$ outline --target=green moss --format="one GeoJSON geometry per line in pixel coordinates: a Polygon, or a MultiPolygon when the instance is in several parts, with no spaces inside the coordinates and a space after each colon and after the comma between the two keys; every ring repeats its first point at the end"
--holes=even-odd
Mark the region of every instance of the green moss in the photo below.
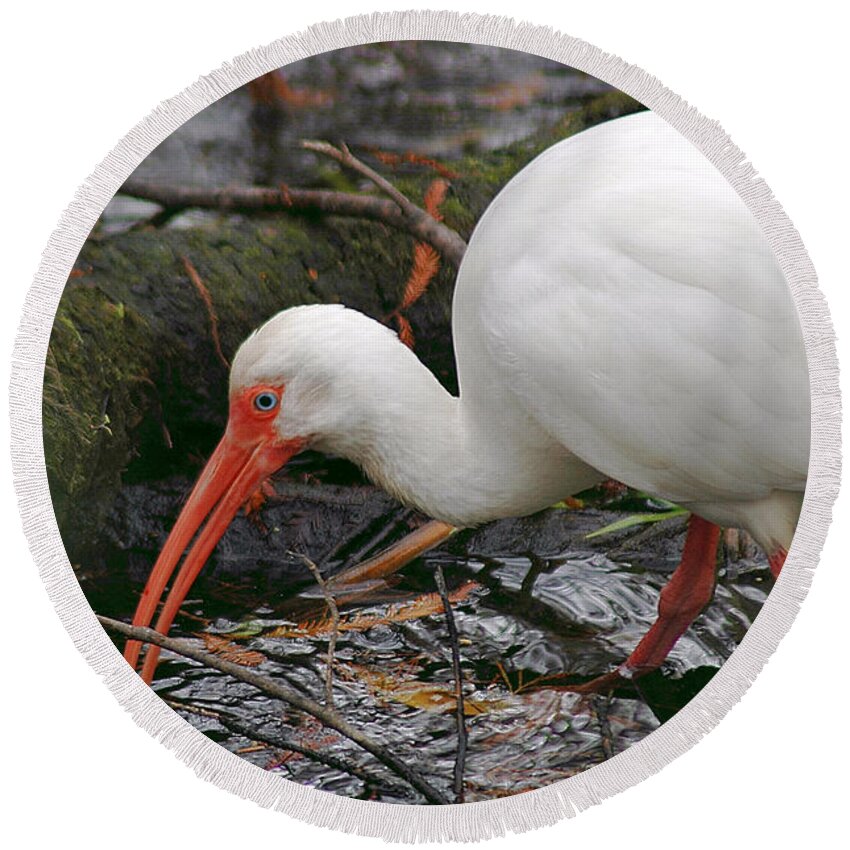
{"type": "Polygon", "coordinates": [[[120,484],[121,463],[112,462],[115,446],[124,446],[129,451],[132,432],[147,410],[151,391],[150,360],[139,354],[150,349],[149,332],[142,317],[122,304],[120,309],[95,289],[79,286],[66,291],[60,304],[49,345],[45,375],[43,405],[43,430],[49,482],[60,528],[66,519],[85,524],[97,523],[108,502],[102,496],[113,493],[120,484]],[[87,511],[79,511],[79,505],[87,505],[87,511]]]}

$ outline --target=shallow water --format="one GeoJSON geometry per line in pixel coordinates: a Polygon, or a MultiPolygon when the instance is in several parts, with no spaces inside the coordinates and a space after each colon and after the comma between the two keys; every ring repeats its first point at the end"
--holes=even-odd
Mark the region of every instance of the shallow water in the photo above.
{"type": "MultiPolygon", "coordinates": [[[[600,762],[645,736],[692,697],[731,653],[760,609],[772,582],[760,558],[736,557],[721,570],[715,600],[676,646],[662,671],[639,681],[637,689],[584,700],[562,686],[605,672],[624,659],[654,619],[659,592],[674,565],[682,535],[681,519],[639,541],[640,558],[625,558],[632,540],[643,531],[586,540],[586,533],[624,515],[607,506],[581,511],[550,510],[526,520],[508,520],[460,535],[409,565],[399,576],[372,585],[341,608],[342,623],[335,652],[334,699],[341,715],[412,764],[450,797],[457,741],[450,643],[442,604],[435,594],[434,568],[444,568],[459,634],[469,746],[464,776],[468,802],[540,787],[600,762]],[[517,531],[522,550],[492,553],[517,531]]],[[[186,604],[173,632],[279,679],[323,702],[329,627],[323,594],[291,551],[315,557],[328,576],[345,564],[346,558],[327,558],[328,547],[304,547],[306,525],[315,541],[328,541],[328,528],[362,551],[363,517],[381,516],[391,502],[370,487],[324,485],[295,489],[296,495],[267,503],[254,518],[238,517],[186,604]]],[[[202,732],[257,765],[318,788],[357,797],[400,802],[423,802],[423,798],[345,738],[242,683],[165,652],[154,685],[156,692],[202,732]],[[342,760],[371,774],[365,779],[285,749],[287,743],[342,760]]],[[[167,496],[152,497],[145,485],[128,488],[116,512],[136,519],[136,537],[118,523],[110,563],[151,562],[186,486],[181,478],[167,496]]],[[[140,585],[113,569],[110,579],[94,576],[82,582],[97,611],[125,617],[131,614],[140,585]]],[[[407,515],[395,537],[416,521],[407,515]]]]}

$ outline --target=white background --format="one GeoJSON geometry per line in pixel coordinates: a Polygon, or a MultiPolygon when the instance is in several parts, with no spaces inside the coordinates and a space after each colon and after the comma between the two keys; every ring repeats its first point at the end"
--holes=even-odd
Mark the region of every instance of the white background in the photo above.
{"type": "MultiPolygon", "coordinates": [[[[79,656],[52,611],[19,531],[5,449],[2,453],[3,550],[2,645],[3,718],[0,729],[4,825],[13,846],[147,847],[159,837],[170,846],[263,847],[307,841],[324,846],[375,847],[378,841],[327,833],[237,799],[203,782],[131,722],[79,656]],[[155,801],[140,820],[143,799],[155,801]]],[[[17,4],[5,13],[2,52],[5,108],[2,155],[0,327],[5,388],[12,341],[24,296],[46,240],[75,189],[113,144],[161,100],[238,53],[323,19],[393,7],[377,0],[293,4],[278,2],[112,2],[17,4]]],[[[798,227],[820,274],[848,360],[850,301],[846,293],[848,163],[846,45],[836,3],[648,2],[453,2],[442,0],[438,7],[515,15],[577,35],[642,66],[723,125],[754,161],[798,227]]],[[[567,822],[537,833],[499,840],[493,847],[635,847],[672,848],[846,846],[848,704],[845,611],[850,592],[846,559],[850,537],[846,497],[838,504],[836,521],[810,595],[791,632],[743,702],[697,747],[645,783],[567,822]]],[[[8,423],[2,416],[3,445],[8,445],[8,423]]]]}

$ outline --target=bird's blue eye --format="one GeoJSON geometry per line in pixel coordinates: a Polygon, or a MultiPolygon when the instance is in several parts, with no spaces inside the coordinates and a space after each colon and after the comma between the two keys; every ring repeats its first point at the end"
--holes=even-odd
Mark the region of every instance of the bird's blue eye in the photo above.
{"type": "Polygon", "coordinates": [[[256,409],[261,412],[268,412],[274,409],[278,403],[278,397],[273,392],[263,391],[256,395],[253,402],[256,409]]]}

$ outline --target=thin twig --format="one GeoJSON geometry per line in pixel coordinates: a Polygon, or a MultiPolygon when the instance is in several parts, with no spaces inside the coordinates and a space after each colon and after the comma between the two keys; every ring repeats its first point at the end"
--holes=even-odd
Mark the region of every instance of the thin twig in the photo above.
{"type": "MultiPolygon", "coordinates": [[[[424,235],[423,241],[428,242],[457,266],[467,246],[457,233],[444,225],[439,215],[434,215],[432,210],[419,207],[384,177],[356,157],[344,142],[337,148],[327,142],[304,141],[300,144],[304,149],[327,156],[369,180],[395,204],[407,220],[418,223],[423,229],[444,236],[449,235],[449,239],[442,238],[439,243],[424,235]],[[453,257],[458,247],[453,236],[464,246],[456,261],[453,257]],[[442,227],[449,233],[443,234],[442,227]]],[[[448,188],[447,181],[440,181],[444,184],[443,195],[448,188]]]]}
{"type": "Polygon", "coordinates": [[[118,192],[124,195],[151,201],[175,213],[188,208],[208,209],[228,213],[288,212],[293,213],[321,212],[325,214],[361,218],[380,222],[431,244],[455,267],[459,267],[467,246],[458,233],[443,223],[436,221],[423,211],[412,217],[403,212],[394,201],[372,195],[323,190],[276,187],[230,187],[226,189],[207,189],[195,187],[152,184],[132,179],[125,182],[118,192]]]}
{"type": "Polygon", "coordinates": [[[318,567],[313,561],[304,554],[290,551],[289,553],[300,559],[308,568],[313,575],[322,592],[331,616],[331,630],[328,641],[327,662],[325,680],[326,703],[329,707],[336,708],[333,694],[335,651],[339,633],[340,615],[336,601],[318,567]]]}
{"type": "Polygon", "coordinates": [[[422,211],[384,177],[353,155],[345,143],[341,143],[338,148],[331,144],[323,141],[304,140],[300,143],[302,148],[329,157],[353,171],[360,174],[368,179],[388,197],[395,202],[402,211],[410,216],[422,211]]]}
{"type": "Polygon", "coordinates": [[[435,572],[435,579],[445,612],[451,648],[453,673],[456,701],[456,721],[458,741],[454,771],[454,792],[458,803],[464,802],[464,772],[467,748],[468,738],[465,722],[465,709],[463,693],[463,683],[460,656],[459,638],[444,576],[441,566],[437,566],[435,572]]]}
{"type": "Polygon", "coordinates": [[[605,760],[610,759],[614,756],[613,739],[609,718],[610,695],[593,694],[591,697],[591,706],[598,722],[600,733],[600,744],[605,760]]]}
{"type": "Polygon", "coordinates": [[[368,752],[421,793],[430,803],[442,805],[450,802],[439,790],[435,788],[405,761],[349,723],[334,710],[324,706],[286,686],[254,671],[225,660],[190,645],[184,640],[169,638],[150,628],[133,626],[98,614],[97,619],[104,627],[129,639],[156,645],[237,679],[276,699],[280,700],[314,717],[326,726],[336,730],[368,752]]]}

